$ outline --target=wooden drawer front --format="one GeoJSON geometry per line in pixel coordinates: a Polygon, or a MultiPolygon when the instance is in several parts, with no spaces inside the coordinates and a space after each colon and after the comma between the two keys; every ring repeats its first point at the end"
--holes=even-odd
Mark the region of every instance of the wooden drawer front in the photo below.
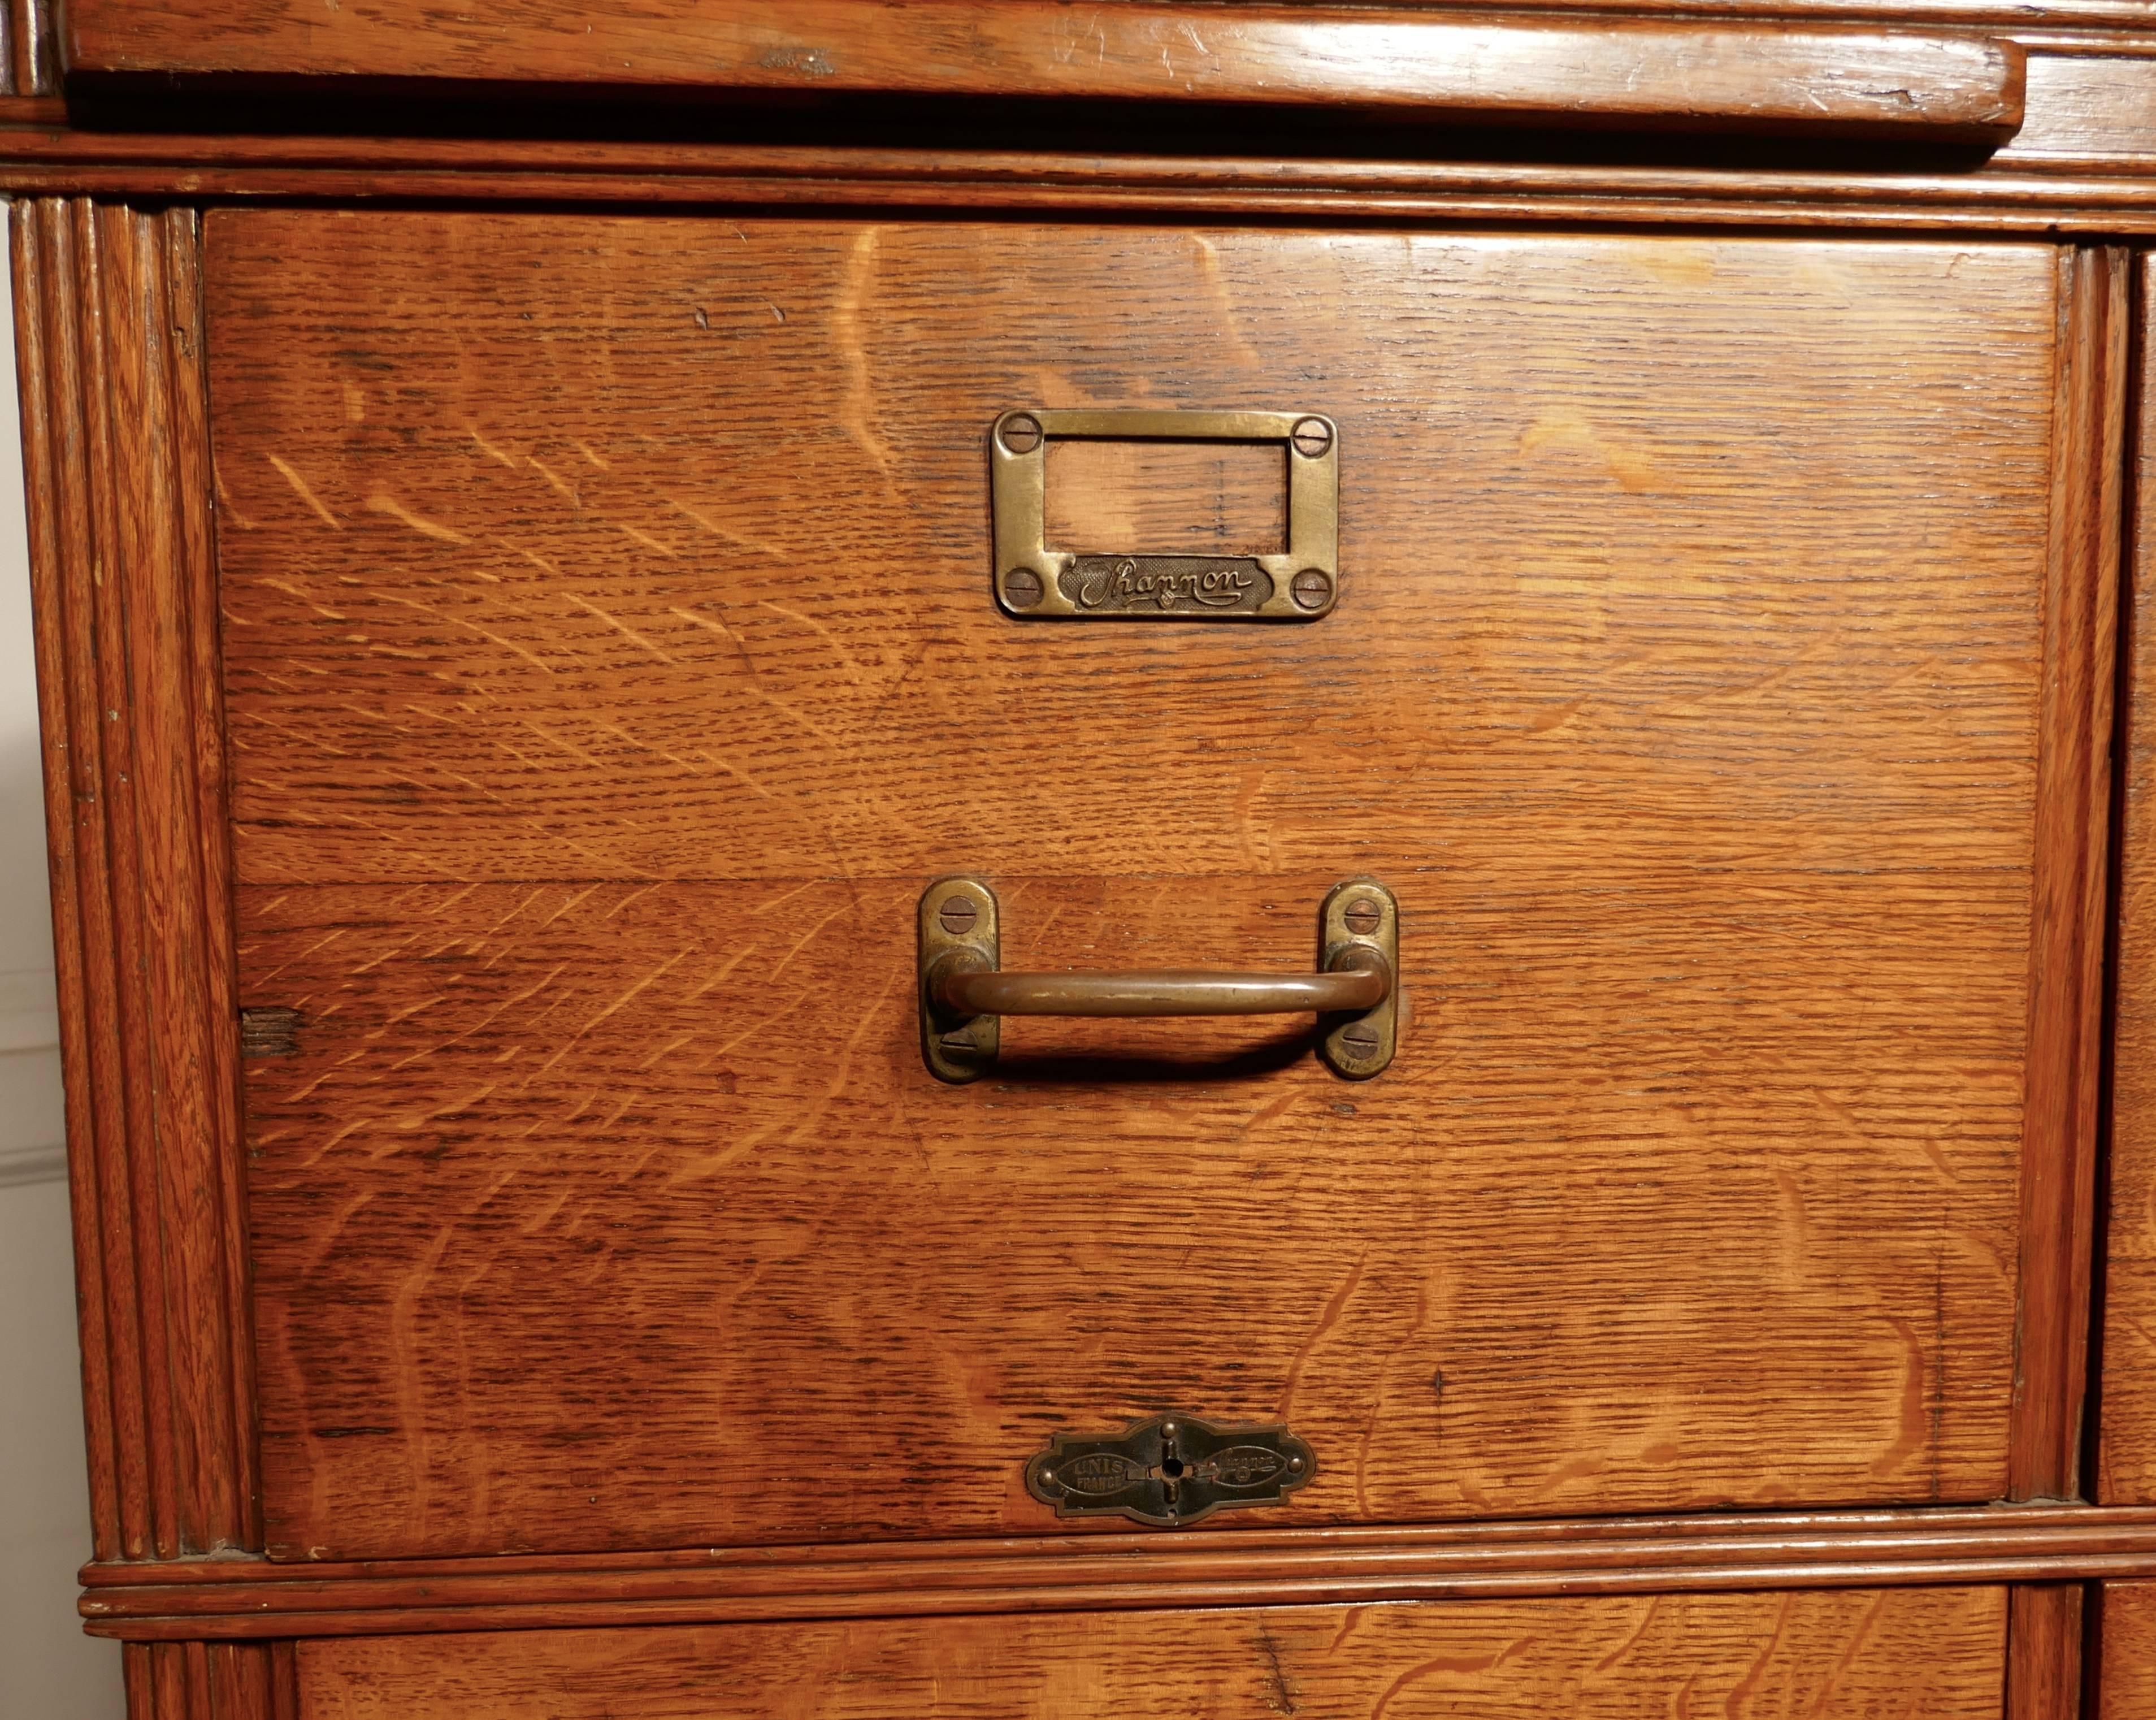
{"type": "Polygon", "coordinates": [[[742,1720],[966,1715],[1095,1720],[1133,1713],[1355,1717],[1659,1717],[1673,1713],[1998,1719],[2004,1669],[2005,1591],[1971,1589],[1614,1598],[1435,1607],[1407,1604],[1056,1616],[383,1638],[302,1642],[297,1653],[303,1720],[700,1720],[718,1710],[742,1720]]]}
{"type": "Polygon", "coordinates": [[[2138,1720],[2156,1712],[2156,1583],[2104,1584],[2101,1604],[2101,1702],[2091,1720],[2138,1720]]]}
{"type": "Polygon", "coordinates": [[[1291,1425],[1320,1455],[1291,1522],[1999,1497],[2007,1481],[2058,266],[2036,246],[290,213],[213,214],[208,289],[244,1004],[300,1012],[295,1050],[249,1065],[251,1200],[270,1543],[286,1557],[1040,1531],[1020,1467],[1048,1435],[1165,1409],[1291,1425]],[[983,435],[997,412],[1024,403],[1313,408],[1340,424],[1342,600],[1304,627],[1025,624],[992,604],[983,435]],[[1365,871],[1398,891],[1414,1024],[1389,1074],[1350,1086],[1312,1063],[1300,1024],[1008,1023],[998,1074],[952,1089],[924,1073],[913,1020],[914,901],[929,878],[966,870],[1002,893],[1006,965],[1303,967],[1324,889],[1365,871]]]}

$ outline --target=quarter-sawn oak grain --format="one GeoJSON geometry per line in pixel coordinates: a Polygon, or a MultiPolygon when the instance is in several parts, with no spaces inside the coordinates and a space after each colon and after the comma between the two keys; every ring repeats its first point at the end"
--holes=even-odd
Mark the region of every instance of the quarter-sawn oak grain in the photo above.
{"type": "Polygon", "coordinates": [[[1048,1432],[1163,1409],[1290,1422],[1325,1465],[1282,1521],[1989,1498],[2005,1490],[2058,272],[2043,248],[288,213],[214,217],[210,290],[244,1005],[299,1009],[298,1054],[251,1065],[249,1097],[270,1543],[285,1558],[1038,1531],[1018,1468],[1048,1432]],[[992,608],[982,435],[996,411],[1019,404],[1308,406],[1342,425],[1342,607],[1307,628],[1026,627],[992,608]],[[1332,1081],[1278,1027],[1012,1024],[1004,1077],[954,1093],[921,1070],[911,1019],[911,904],[926,878],[960,867],[995,878],[1011,965],[1303,964],[1322,891],[1365,870],[1399,892],[1413,1026],[1393,1073],[1365,1088],[1332,1081]]]}
{"type": "Polygon", "coordinates": [[[725,1712],[741,1720],[899,1720],[899,1716],[1101,1720],[1127,1714],[1325,1716],[1330,1720],[1408,1720],[1471,1713],[1483,1720],[1587,1720],[1668,1714],[1866,1716],[1921,1712],[1928,1720],[1996,1720],[2004,1646],[2004,1590],[1953,1589],[1500,1603],[1440,1609],[1380,1605],[918,1622],[894,1621],[332,1640],[302,1643],[296,1665],[306,1720],[702,1720],[721,1691],[725,1712]]]}

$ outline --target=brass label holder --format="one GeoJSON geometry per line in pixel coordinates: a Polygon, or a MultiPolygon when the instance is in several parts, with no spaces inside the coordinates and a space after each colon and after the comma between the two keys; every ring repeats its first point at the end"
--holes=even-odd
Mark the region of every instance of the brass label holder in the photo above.
{"type": "Polygon", "coordinates": [[[1029,1494],[1065,1517],[1116,1515],[1150,1527],[1183,1527],[1224,1508],[1285,1503],[1286,1493],[1307,1483],[1317,1471],[1312,1448],[1283,1426],[1219,1426],[1183,1415],[1170,1414],[1134,1421],[1120,1433],[1058,1433],[1028,1464],[1024,1476],[1029,1494]]]}
{"type": "Polygon", "coordinates": [[[1337,598],[1337,431],[1332,421],[1321,414],[1294,412],[1024,408],[1003,413],[988,436],[998,603],[1007,614],[1024,619],[1311,622],[1329,613],[1337,598]],[[1288,547],[1283,554],[1223,556],[1152,552],[1141,545],[1115,553],[1079,553],[1051,549],[1045,544],[1047,444],[1059,439],[1281,444],[1287,451],[1288,547]]]}

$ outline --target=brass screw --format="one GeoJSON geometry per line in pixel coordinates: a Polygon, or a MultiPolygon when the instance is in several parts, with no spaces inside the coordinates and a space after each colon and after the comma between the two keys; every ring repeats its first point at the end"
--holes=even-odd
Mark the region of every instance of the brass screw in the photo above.
{"type": "Polygon", "coordinates": [[[1375,932],[1382,921],[1382,910],[1378,903],[1368,897],[1358,897],[1349,903],[1344,911],[1343,920],[1348,929],[1359,935],[1368,935],[1375,932]]]}
{"type": "Polygon", "coordinates": [[[1302,570],[1293,578],[1291,588],[1294,602],[1303,609],[1314,610],[1322,607],[1330,598],[1332,592],[1332,580],[1324,572],[1315,568],[1302,570]]]}
{"type": "Polygon", "coordinates": [[[973,900],[963,895],[952,895],[942,903],[938,914],[939,922],[946,932],[955,936],[962,936],[973,930],[978,918],[978,907],[973,900]]]}
{"type": "Polygon", "coordinates": [[[1379,1036],[1375,1028],[1365,1023],[1355,1022],[1341,1029],[1340,1042],[1348,1053],[1358,1058],[1368,1058],[1375,1055],[1379,1048],[1379,1036]]]}
{"type": "Polygon", "coordinates": [[[1040,602],[1043,595],[1043,585],[1039,575],[1032,568],[1020,567],[1008,572],[1004,582],[1005,599],[1013,608],[1023,609],[1033,608],[1040,602]]]}
{"type": "Polygon", "coordinates": [[[1332,434],[1331,429],[1323,420],[1312,417],[1299,420],[1292,429],[1291,439],[1296,450],[1306,457],[1315,459],[1325,454],[1332,444],[1332,434]]]}
{"type": "Polygon", "coordinates": [[[978,1048],[970,1032],[963,1029],[942,1036],[940,1040],[941,1048],[947,1053],[968,1054],[976,1051],[978,1048]]]}
{"type": "Polygon", "coordinates": [[[1039,445],[1041,439],[1041,428],[1037,419],[1027,413],[1016,413],[1007,418],[1002,425],[1000,435],[1004,446],[1013,454],[1022,454],[1030,452],[1039,445]]]}

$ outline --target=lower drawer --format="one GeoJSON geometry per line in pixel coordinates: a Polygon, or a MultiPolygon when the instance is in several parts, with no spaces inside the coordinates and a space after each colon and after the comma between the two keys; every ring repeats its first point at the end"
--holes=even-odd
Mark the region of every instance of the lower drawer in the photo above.
{"type": "Polygon", "coordinates": [[[1387,1717],[1656,1717],[1672,1715],[1997,1717],[2001,1711],[2007,1607],[2003,1589],[1896,1589],[1535,1600],[776,1624],[325,1640],[301,1643],[296,1662],[304,1720],[711,1720],[813,1716],[879,1720],[931,1715],[1072,1719],[1137,1715],[1387,1717]]]}

